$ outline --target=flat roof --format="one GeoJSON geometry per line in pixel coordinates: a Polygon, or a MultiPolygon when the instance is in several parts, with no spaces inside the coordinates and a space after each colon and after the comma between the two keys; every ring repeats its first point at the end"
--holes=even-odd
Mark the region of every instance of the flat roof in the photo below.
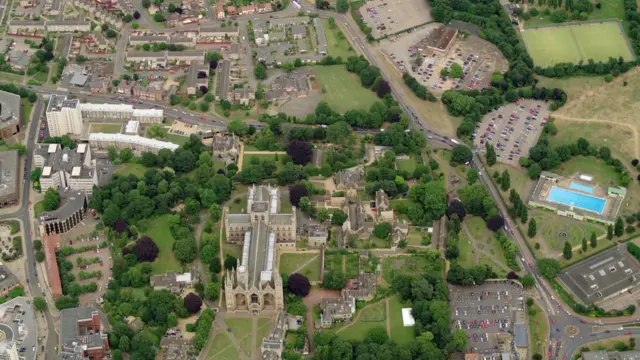
{"type": "Polygon", "coordinates": [[[414,326],[415,324],[415,320],[411,313],[412,309],[413,308],[402,308],[402,312],[403,326],[406,327],[414,326]]]}
{"type": "Polygon", "coordinates": [[[121,142],[139,145],[159,149],[164,149],[175,150],[179,148],[179,145],[169,142],[161,141],[154,139],[145,138],[137,135],[116,134],[100,133],[90,133],[89,136],[89,141],[98,141],[117,142],[121,142]]]}
{"type": "Polygon", "coordinates": [[[18,176],[19,178],[18,161],[19,155],[17,150],[1,151],[0,154],[0,197],[9,196],[16,193],[18,190],[18,176]]]}
{"type": "Polygon", "coordinates": [[[567,268],[559,274],[559,278],[570,291],[584,304],[591,304],[595,302],[624,291],[629,288],[640,283],[640,263],[634,257],[630,255],[625,247],[616,247],[591,257],[567,268]]]}
{"type": "Polygon", "coordinates": [[[427,47],[442,51],[446,49],[454,38],[457,33],[457,29],[451,28],[443,25],[435,29],[431,32],[424,41],[427,47]]]}
{"type": "Polygon", "coordinates": [[[45,263],[47,270],[48,286],[53,297],[57,297],[62,295],[61,281],[59,274],[55,250],[62,239],[59,235],[49,235],[47,236],[42,236],[43,247],[45,254],[45,263]]]}
{"type": "Polygon", "coordinates": [[[61,221],[64,221],[81,209],[86,205],[87,199],[85,192],[74,190],[68,190],[60,193],[62,205],[56,210],[42,213],[39,217],[39,221],[43,224],[61,221]]]}

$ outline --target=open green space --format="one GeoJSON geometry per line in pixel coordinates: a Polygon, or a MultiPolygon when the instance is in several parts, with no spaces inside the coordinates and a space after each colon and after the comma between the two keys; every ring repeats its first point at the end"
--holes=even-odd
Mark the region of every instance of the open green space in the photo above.
{"type": "MultiPolygon", "coordinates": [[[[25,98],[26,99],[21,99],[21,103],[23,108],[22,112],[23,116],[23,124],[27,124],[31,119],[31,115],[33,104],[25,98]]],[[[39,116],[40,114],[36,115],[39,116]]]]}
{"type": "Polygon", "coordinates": [[[349,252],[345,254],[342,254],[338,252],[326,252],[325,255],[325,271],[344,271],[347,278],[352,278],[358,276],[358,266],[359,256],[357,252],[349,252]]]}
{"type": "Polygon", "coordinates": [[[351,109],[364,109],[368,110],[374,102],[378,100],[377,96],[370,90],[363,88],[357,75],[348,72],[344,65],[335,65],[331,66],[313,66],[312,68],[316,75],[317,80],[322,87],[323,98],[331,108],[341,113],[351,109]]]}
{"type": "Polygon", "coordinates": [[[416,159],[410,158],[408,159],[400,159],[396,160],[396,166],[399,171],[405,171],[409,173],[409,174],[413,174],[415,170],[417,163],[416,159]]]}
{"type": "Polygon", "coordinates": [[[457,259],[458,264],[466,268],[469,268],[475,265],[475,255],[471,246],[469,238],[462,231],[459,236],[458,245],[459,251],[459,255],[457,259]]]}
{"type": "Polygon", "coordinates": [[[224,161],[216,159],[214,159],[213,162],[213,168],[216,172],[221,169],[226,169],[226,165],[224,161]]]}
{"type": "Polygon", "coordinates": [[[0,72],[0,81],[3,81],[15,83],[22,83],[24,79],[23,76],[7,72],[1,71],[0,72]]]}
{"type": "Polygon", "coordinates": [[[223,242],[223,257],[227,257],[225,256],[227,255],[233,256],[240,260],[241,256],[242,250],[240,245],[231,244],[226,242],[223,242]]]}
{"type": "Polygon", "coordinates": [[[246,212],[247,202],[247,195],[242,195],[244,196],[235,199],[231,201],[228,205],[228,213],[234,214],[237,213],[242,213],[246,212]]]}
{"type": "Polygon", "coordinates": [[[260,160],[261,161],[270,160],[275,161],[277,166],[277,170],[275,171],[279,171],[283,166],[282,161],[281,163],[280,158],[285,155],[271,154],[246,154],[246,152],[243,156],[243,166],[246,166],[251,163],[251,159],[256,158],[260,160]]]}
{"type": "MultiPolygon", "coordinates": [[[[624,21],[624,5],[623,0],[609,0],[601,3],[601,9],[596,9],[589,15],[588,20],[608,20],[617,18],[624,21]]],[[[525,22],[525,29],[532,26],[548,24],[554,24],[551,20],[551,15],[544,15],[543,12],[546,7],[537,7],[540,13],[536,16],[531,18],[525,22]]],[[[550,8],[552,12],[558,9],[550,8]]],[[[528,6],[531,8],[532,4],[528,6]]],[[[580,23],[577,20],[576,23],[580,23]]]]}
{"type": "Polygon", "coordinates": [[[390,299],[389,306],[389,312],[391,332],[391,338],[399,344],[404,344],[408,343],[414,339],[415,337],[413,326],[409,327],[404,327],[402,317],[402,307],[412,307],[410,306],[404,306],[397,295],[390,299]]]}
{"type": "Polygon", "coordinates": [[[501,192],[504,199],[508,200],[508,196],[511,189],[515,189],[518,194],[525,194],[525,189],[529,181],[531,181],[527,174],[526,169],[520,168],[515,168],[501,163],[497,163],[497,164],[487,169],[489,171],[489,175],[493,175],[494,171],[498,171],[500,175],[506,170],[509,174],[511,187],[506,191],[502,191],[501,186],[497,185],[496,188],[501,192]]]}
{"type": "Polygon", "coordinates": [[[123,176],[127,176],[131,174],[135,175],[140,178],[142,178],[148,169],[142,165],[133,163],[125,163],[127,164],[123,164],[121,168],[115,172],[123,176]]]}
{"type": "Polygon", "coordinates": [[[293,207],[290,201],[288,196],[284,197],[281,197],[280,208],[280,212],[283,213],[292,213],[293,211],[293,207]]]}
{"type": "Polygon", "coordinates": [[[244,352],[247,356],[251,356],[252,332],[252,318],[225,318],[225,323],[232,332],[235,338],[240,344],[240,346],[244,352]]]}
{"type": "Polygon", "coordinates": [[[423,237],[427,236],[425,237],[431,236],[425,231],[423,231],[418,228],[411,227],[407,236],[406,240],[408,245],[416,245],[414,246],[422,245],[422,241],[423,237]]]}
{"type": "Polygon", "coordinates": [[[48,72],[37,72],[33,77],[33,79],[41,83],[41,84],[45,84],[47,82],[48,78],[48,72]]]}
{"type": "Polygon", "coordinates": [[[343,327],[335,332],[342,338],[346,340],[351,340],[362,341],[370,330],[376,328],[382,328],[386,330],[386,307],[384,301],[359,311],[362,313],[356,313],[353,318],[359,316],[358,320],[347,326],[343,327]]]}
{"type": "Polygon", "coordinates": [[[633,56],[626,41],[626,36],[618,22],[603,22],[605,23],[550,27],[535,29],[528,29],[522,32],[523,38],[535,65],[545,67],[564,62],[576,63],[590,60],[607,62],[610,57],[617,58],[621,56],[627,61],[634,60],[633,56]]]}
{"type": "Polygon", "coordinates": [[[94,133],[114,133],[112,134],[120,133],[122,126],[121,124],[103,124],[93,123],[95,124],[91,124],[91,132],[94,133]]]}
{"type": "Polygon", "coordinates": [[[485,221],[481,217],[473,216],[467,216],[465,219],[465,223],[470,232],[472,237],[477,240],[483,239],[490,235],[490,231],[487,227],[485,221]]]}
{"type": "Polygon", "coordinates": [[[613,167],[608,165],[602,160],[595,157],[591,157],[577,156],[566,162],[561,164],[561,167],[552,171],[564,176],[569,176],[577,173],[593,175],[593,182],[606,187],[620,182],[620,175],[613,167]]]}
{"type": "Polygon", "coordinates": [[[45,211],[44,202],[45,201],[39,201],[41,202],[37,202],[34,206],[34,211],[36,216],[44,212],[45,211]]]}
{"type": "Polygon", "coordinates": [[[273,321],[269,318],[259,318],[258,321],[258,326],[256,335],[256,339],[260,341],[264,338],[271,329],[273,321]]]}
{"type": "Polygon", "coordinates": [[[296,272],[306,276],[311,281],[319,281],[320,267],[320,255],[311,253],[297,254],[299,253],[283,253],[280,257],[280,262],[279,266],[280,272],[289,274],[296,272]]]}
{"type": "Polygon", "coordinates": [[[165,139],[164,137],[163,141],[168,141],[178,145],[182,145],[188,141],[189,137],[188,136],[184,136],[173,134],[166,134],[165,139]]]}
{"type": "Polygon", "coordinates": [[[410,256],[400,256],[384,258],[382,265],[383,278],[387,283],[391,284],[394,277],[398,274],[416,274],[422,271],[426,263],[426,259],[420,255],[410,256]]]}
{"type": "Polygon", "coordinates": [[[356,55],[351,46],[349,42],[345,37],[344,34],[338,26],[337,23],[332,28],[328,19],[322,19],[323,25],[325,31],[325,35],[327,43],[327,53],[334,57],[334,58],[340,56],[344,59],[350,56],[354,56],[356,55]]]}
{"type": "Polygon", "coordinates": [[[240,358],[239,353],[233,345],[227,333],[223,332],[218,332],[214,337],[206,357],[207,360],[235,360],[240,358]]]}
{"type": "Polygon", "coordinates": [[[155,242],[159,249],[159,254],[156,260],[152,264],[153,274],[161,274],[169,271],[182,272],[182,265],[175,258],[172,250],[175,240],[172,235],[169,225],[168,217],[172,215],[168,214],[157,218],[151,222],[149,229],[146,233],[155,242]]]}
{"type": "Polygon", "coordinates": [[[547,346],[547,334],[549,334],[549,325],[544,313],[537,303],[532,306],[534,310],[534,316],[529,309],[529,318],[530,346],[533,354],[537,353],[543,355],[545,354],[547,346]]]}

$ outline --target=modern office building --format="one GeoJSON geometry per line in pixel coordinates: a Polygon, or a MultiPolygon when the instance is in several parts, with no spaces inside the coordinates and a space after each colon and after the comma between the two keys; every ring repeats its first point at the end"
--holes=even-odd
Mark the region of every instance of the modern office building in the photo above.
{"type": "Polygon", "coordinates": [[[105,133],[91,133],[89,136],[89,144],[93,149],[100,150],[105,150],[112,146],[118,149],[122,149],[127,148],[132,149],[135,154],[140,154],[146,152],[151,152],[157,154],[162,149],[168,149],[173,151],[180,147],[179,145],[169,142],[146,138],[136,135],[117,134],[105,133]]]}
{"type": "Polygon", "coordinates": [[[3,91],[0,91],[0,139],[6,139],[20,132],[21,127],[20,118],[20,96],[15,94],[3,91]]]}
{"type": "Polygon", "coordinates": [[[79,99],[67,99],[67,97],[63,95],[51,95],[46,111],[47,122],[50,136],[54,137],[69,134],[73,134],[77,135],[82,134],[83,122],[79,108],[79,99]]]}
{"type": "Polygon", "coordinates": [[[88,204],[88,200],[86,194],[82,191],[68,190],[61,193],[61,200],[62,204],[57,210],[42,213],[39,218],[40,233],[45,235],[60,234],[65,233],[70,230],[81,222],[87,214],[88,204]]]}
{"type": "Polygon", "coordinates": [[[42,168],[40,182],[42,190],[45,191],[50,188],[61,189],[67,189],[86,192],[88,195],[92,194],[93,186],[98,184],[98,176],[95,167],[95,160],[92,159],[91,152],[88,144],[78,144],[77,149],[63,148],[58,144],[38,144],[34,151],[33,160],[34,166],[42,168]]]}
{"type": "Polygon", "coordinates": [[[106,334],[101,333],[101,322],[99,314],[96,309],[89,307],[81,307],[77,308],[64,309],[60,313],[61,330],[60,328],[61,352],[56,359],[78,359],[101,360],[106,357],[109,347],[109,342],[106,334]]]}
{"type": "Polygon", "coordinates": [[[4,151],[0,152],[0,207],[10,206],[17,203],[19,198],[19,187],[18,183],[19,179],[19,160],[18,162],[19,155],[17,150],[12,150],[8,151],[4,151]]]}

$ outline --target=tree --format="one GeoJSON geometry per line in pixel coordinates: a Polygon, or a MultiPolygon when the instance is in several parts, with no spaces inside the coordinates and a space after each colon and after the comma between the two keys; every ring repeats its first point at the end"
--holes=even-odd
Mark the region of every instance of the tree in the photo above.
{"type": "Polygon", "coordinates": [[[614,231],[616,237],[620,237],[621,236],[624,234],[624,225],[623,221],[621,217],[619,217],[616,219],[614,231]]]}
{"type": "Polygon", "coordinates": [[[209,109],[209,104],[206,102],[200,102],[199,105],[200,111],[205,112],[207,112],[209,109]]]}
{"type": "Polygon", "coordinates": [[[473,156],[472,152],[471,151],[467,146],[463,145],[456,145],[452,150],[452,161],[459,164],[466,164],[466,163],[471,161],[473,156]]]}
{"type": "Polygon", "coordinates": [[[137,240],[131,252],[136,255],[137,261],[142,262],[153,262],[157,257],[159,253],[159,248],[152,239],[148,236],[145,235],[137,240]]]}
{"type": "Polygon", "coordinates": [[[282,66],[286,73],[287,72],[292,72],[295,68],[295,67],[294,63],[290,61],[285,61],[282,66]]]}
{"type": "Polygon", "coordinates": [[[612,240],[614,231],[613,230],[613,226],[610,224],[607,228],[607,236],[608,240],[612,240]]]}
{"type": "Polygon", "coordinates": [[[339,121],[332,124],[327,127],[326,132],[326,137],[329,142],[335,143],[339,144],[344,142],[348,137],[351,131],[351,126],[344,121],[339,121]]]}
{"type": "Polygon", "coordinates": [[[486,223],[488,228],[493,231],[497,231],[504,226],[504,219],[499,215],[493,215],[486,223]]]}
{"type": "Polygon", "coordinates": [[[36,310],[43,311],[47,308],[47,304],[44,298],[40,297],[41,296],[37,296],[33,298],[33,303],[36,310]]]}
{"type": "Polygon", "coordinates": [[[118,152],[117,147],[116,149],[114,145],[113,147],[112,145],[108,147],[108,158],[112,161],[116,160],[118,156],[118,152]]]}
{"type": "Polygon", "coordinates": [[[555,259],[547,258],[543,258],[536,261],[537,266],[540,272],[544,277],[548,279],[552,279],[556,277],[560,271],[561,267],[560,263],[555,259]]]}
{"type": "Polygon", "coordinates": [[[320,223],[327,221],[329,218],[329,213],[327,209],[323,207],[320,207],[316,213],[316,218],[320,223]]]}
{"type": "Polygon", "coordinates": [[[391,232],[392,227],[390,223],[386,222],[382,222],[375,225],[373,232],[373,233],[377,238],[382,239],[388,239],[389,236],[391,232]]]}
{"type": "Polygon", "coordinates": [[[335,225],[339,225],[341,226],[346,221],[348,216],[345,212],[341,210],[338,210],[334,212],[332,218],[332,223],[335,225]]]}
{"type": "Polygon", "coordinates": [[[537,163],[532,163],[528,170],[528,174],[531,179],[538,179],[540,175],[542,170],[539,164],[537,163]]]}
{"type": "Polygon", "coordinates": [[[222,213],[222,211],[219,205],[214,203],[209,208],[209,215],[212,221],[217,222],[219,221],[222,213]]]}
{"type": "Polygon", "coordinates": [[[311,146],[308,142],[293,140],[288,144],[287,149],[287,153],[292,159],[294,164],[301,165],[305,165],[311,161],[313,156],[313,150],[311,146]]]}
{"type": "Polygon", "coordinates": [[[196,294],[192,292],[191,291],[184,299],[184,306],[188,311],[188,312],[192,314],[196,313],[200,311],[202,305],[202,301],[200,297],[196,294]]]}
{"type": "Polygon", "coordinates": [[[53,188],[50,188],[46,191],[43,202],[44,208],[47,211],[52,211],[57,209],[60,204],[60,196],[58,192],[58,191],[53,188]]]}
{"type": "Polygon", "coordinates": [[[526,207],[527,206],[522,205],[521,207],[520,214],[521,223],[526,224],[528,220],[528,211],[526,207]]]}
{"type": "Polygon", "coordinates": [[[37,262],[40,263],[43,261],[44,261],[45,256],[43,252],[41,251],[36,251],[35,253],[35,257],[37,262]]]}
{"type": "Polygon", "coordinates": [[[510,177],[509,172],[505,169],[502,174],[500,182],[501,186],[501,188],[503,191],[507,191],[510,187],[510,177]]]}
{"type": "Polygon", "coordinates": [[[108,31],[107,29],[106,36],[108,38],[115,38],[117,36],[117,32],[115,30],[111,29],[109,29],[108,31]]]}
{"type": "Polygon", "coordinates": [[[527,235],[531,238],[535,237],[537,233],[537,226],[535,218],[531,218],[533,219],[530,219],[528,229],[527,235]]]}
{"type": "Polygon", "coordinates": [[[302,184],[299,183],[294,185],[289,188],[289,197],[290,203],[294,206],[299,207],[300,199],[309,195],[308,189],[302,184]]]}
{"type": "Polygon", "coordinates": [[[572,257],[572,249],[571,245],[569,241],[566,241],[564,245],[563,252],[563,256],[566,260],[570,260],[572,257]]]}
{"type": "Polygon", "coordinates": [[[41,240],[34,240],[33,242],[33,246],[36,251],[40,251],[42,248],[42,244],[41,240]]]}
{"type": "Polygon", "coordinates": [[[237,258],[236,258],[233,256],[227,254],[224,261],[224,268],[227,270],[233,269],[237,267],[237,258]]]}
{"type": "Polygon", "coordinates": [[[307,277],[303,275],[298,273],[294,273],[289,276],[287,282],[287,287],[288,291],[296,295],[297,296],[304,297],[308,295],[311,287],[311,285],[307,277]]]}
{"type": "Polygon", "coordinates": [[[246,134],[247,130],[247,125],[241,120],[237,119],[232,121],[227,124],[227,130],[232,133],[239,136],[246,134]]]}
{"type": "Polygon", "coordinates": [[[389,83],[385,80],[381,78],[380,79],[377,83],[377,85],[375,88],[376,93],[379,98],[384,98],[384,96],[390,93],[391,93],[391,89],[389,83]]]}
{"type": "Polygon", "coordinates": [[[267,75],[266,67],[261,63],[258,63],[255,67],[254,73],[257,80],[262,80],[266,79],[267,75]]]}
{"type": "Polygon", "coordinates": [[[154,14],[153,18],[155,22],[163,22],[165,21],[165,17],[162,13],[158,12],[154,14]]]}
{"type": "Polygon", "coordinates": [[[219,291],[218,287],[215,283],[211,282],[207,284],[205,291],[205,297],[210,300],[216,300],[219,296],[219,291]]]}
{"type": "Polygon", "coordinates": [[[137,20],[140,19],[141,15],[139,12],[139,11],[136,10],[133,14],[133,18],[137,20]]]}
{"type": "Polygon", "coordinates": [[[531,274],[527,274],[520,278],[520,281],[525,288],[530,288],[534,286],[535,284],[535,279],[531,274]]]}
{"type": "Polygon", "coordinates": [[[336,10],[340,13],[345,13],[348,11],[349,7],[348,1],[346,0],[337,0],[336,5],[336,10]]]}
{"type": "Polygon", "coordinates": [[[450,73],[451,77],[455,78],[459,78],[463,76],[464,72],[462,68],[459,64],[454,62],[451,66],[450,69],[450,73]]]}
{"type": "Polygon", "coordinates": [[[596,248],[597,246],[597,238],[595,232],[592,232],[591,234],[590,241],[590,245],[592,248],[596,248]]]}
{"type": "Polygon", "coordinates": [[[544,357],[540,354],[538,353],[534,353],[536,354],[533,354],[532,359],[535,360],[542,360],[543,358],[544,357]]]}
{"type": "Polygon", "coordinates": [[[583,237],[582,241],[581,248],[583,252],[588,250],[588,245],[586,237],[583,237]]]}
{"type": "Polygon", "coordinates": [[[463,221],[466,215],[466,211],[464,205],[459,200],[455,200],[450,203],[448,209],[447,207],[446,213],[447,217],[451,218],[453,214],[456,214],[458,218],[461,222],[463,221]]]}
{"type": "Polygon", "coordinates": [[[125,148],[120,151],[119,157],[122,162],[125,163],[132,159],[133,158],[133,154],[132,149],[128,148],[125,148]]]}

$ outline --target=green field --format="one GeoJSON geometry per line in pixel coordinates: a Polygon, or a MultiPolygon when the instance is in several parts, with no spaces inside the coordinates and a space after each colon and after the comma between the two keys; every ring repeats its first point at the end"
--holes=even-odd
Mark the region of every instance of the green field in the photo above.
{"type": "Polygon", "coordinates": [[[212,343],[206,356],[206,360],[235,360],[240,358],[239,353],[233,345],[228,335],[224,332],[218,332],[213,339],[212,343]]]}
{"type": "Polygon", "coordinates": [[[548,323],[545,314],[537,304],[534,304],[533,307],[535,315],[531,316],[531,312],[529,315],[530,343],[531,349],[533,353],[545,354],[547,346],[548,323]]]}
{"type": "Polygon", "coordinates": [[[294,253],[285,253],[280,256],[280,262],[279,266],[280,272],[290,274],[303,265],[308,262],[310,262],[297,272],[306,276],[311,281],[319,281],[320,265],[320,255],[311,253],[298,254],[294,253]]]}
{"type": "Polygon", "coordinates": [[[0,72],[0,80],[15,83],[22,83],[24,79],[24,77],[23,76],[7,72],[1,71],[0,72]]]}
{"type": "Polygon", "coordinates": [[[396,160],[396,166],[399,171],[405,171],[412,175],[414,173],[417,163],[416,159],[410,158],[408,159],[400,159],[396,160]]]}
{"type": "Polygon", "coordinates": [[[627,62],[634,58],[626,42],[626,35],[622,32],[620,24],[616,22],[606,22],[606,23],[551,27],[536,29],[528,29],[521,33],[535,65],[545,67],[564,62],[576,63],[592,59],[596,61],[606,61],[611,57],[617,58],[621,55],[627,62]]]}
{"type": "Polygon", "coordinates": [[[267,154],[244,154],[243,157],[243,167],[248,166],[251,162],[251,158],[256,158],[260,160],[260,161],[269,160],[275,161],[277,166],[277,170],[275,171],[279,171],[283,166],[280,160],[280,158],[285,155],[267,154]]]}
{"type": "MultiPolygon", "coordinates": [[[[601,3],[601,9],[595,9],[589,16],[588,20],[608,20],[616,18],[624,21],[624,5],[623,0],[609,0],[601,3]]],[[[544,15],[543,12],[546,7],[542,7],[536,6],[540,13],[536,16],[531,18],[525,22],[525,29],[531,26],[535,26],[545,24],[554,24],[551,20],[551,15],[544,15]]],[[[550,9],[552,12],[557,10],[551,7],[550,9]]],[[[529,4],[529,8],[533,7],[529,4]]],[[[575,22],[579,24],[579,21],[575,22]]]]}
{"type": "Polygon", "coordinates": [[[331,108],[341,113],[351,109],[364,109],[368,110],[378,99],[374,92],[362,87],[359,78],[354,74],[348,72],[344,65],[336,65],[332,66],[313,66],[312,68],[317,76],[317,79],[323,89],[323,100],[327,102],[331,108]]]}
{"type": "Polygon", "coordinates": [[[159,248],[159,254],[156,260],[152,264],[153,274],[161,274],[170,271],[182,272],[182,265],[175,258],[172,250],[175,240],[172,236],[167,218],[172,215],[165,215],[155,219],[150,226],[150,230],[145,234],[152,238],[159,248]]]}
{"type": "Polygon", "coordinates": [[[136,175],[138,178],[142,178],[147,170],[150,170],[142,165],[133,163],[126,163],[119,169],[115,172],[123,176],[127,176],[130,174],[136,175]]]}
{"type": "Polygon", "coordinates": [[[102,133],[111,133],[115,134],[120,133],[122,126],[121,124],[91,124],[91,132],[102,133]]]}
{"type": "Polygon", "coordinates": [[[251,352],[252,332],[252,318],[229,318],[225,320],[225,323],[232,332],[236,340],[239,342],[242,349],[246,355],[251,356],[251,352]]]}
{"type": "Polygon", "coordinates": [[[188,136],[184,136],[172,134],[166,134],[165,138],[160,141],[168,141],[178,145],[182,145],[188,141],[189,137],[188,136]]]}
{"type": "Polygon", "coordinates": [[[400,256],[384,258],[382,265],[383,278],[387,283],[391,284],[394,276],[398,274],[413,274],[420,273],[425,266],[426,260],[424,256],[417,255],[415,256],[400,256]]]}
{"type": "Polygon", "coordinates": [[[354,322],[350,325],[342,328],[335,333],[345,340],[351,340],[362,341],[367,334],[371,329],[378,328],[386,329],[386,308],[385,303],[383,301],[364,309],[360,310],[361,313],[356,313],[353,318],[359,316],[358,320],[354,322]]]}
{"type": "Polygon", "coordinates": [[[327,43],[327,53],[335,58],[339,56],[343,57],[345,59],[350,56],[354,56],[356,55],[349,43],[346,39],[344,35],[340,36],[342,32],[338,27],[336,23],[333,29],[329,24],[329,19],[322,19],[323,26],[325,31],[325,35],[327,43]]]}
{"type": "Polygon", "coordinates": [[[577,156],[566,162],[561,164],[559,169],[554,169],[553,172],[565,176],[569,176],[578,173],[586,173],[593,176],[593,182],[606,187],[613,183],[619,183],[620,179],[620,174],[611,166],[607,165],[604,161],[594,157],[577,156]]]}
{"type": "Polygon", "coordinates": [[[391,298],[389,305],[389,311],[391,331],[391,338],[395,341],[400,345],[405,344],[413,340],[415,336],[413,327],[404,327],[402,317],[402,307],[411,307],[410,305],[404,306],[403,305],[397,295],[391,298]]]}

